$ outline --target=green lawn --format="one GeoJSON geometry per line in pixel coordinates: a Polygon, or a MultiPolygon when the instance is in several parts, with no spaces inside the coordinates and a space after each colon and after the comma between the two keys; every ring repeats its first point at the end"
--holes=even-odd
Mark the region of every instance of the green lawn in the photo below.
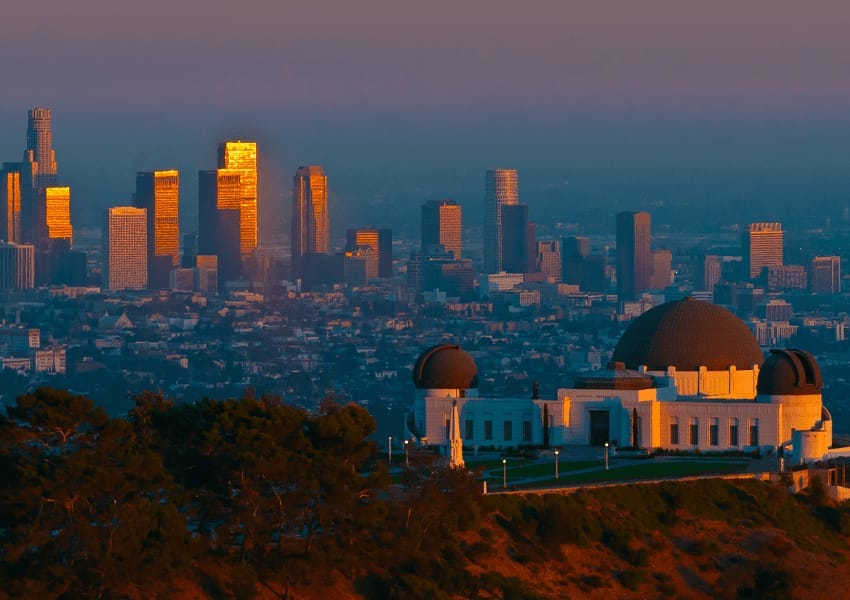
{"type": "MultiPolygon", "coordinates": [[[[540,477],[550,475],[554,475],[555,469],[554,461],[552,462],[538,463],[512,467],[508,464],[508,472],[509,476],[522,477],[540,477]]],[[[581,461],[559,462],[559,474],[569,472],[603,465],[601,460],[596,460],[592,461],[581,461]]],[[[491,469],[491,475],[497,475],[497,469],[491,469]]]]}
{"type": "MultiPolygon", "coordinates": [[[[502,458],[488,458],[484,459],[470,458],[466,455],[464,458],[466,468],[472,470],[478,469],[480,468],[486,471],[502,468],[502,458]]],[[[519,465],[530,464],[537,464],[531,461],[525,460],[518,457],[506,457],[508,469],[514,468],[519,465]]]]}
{"type": "Polygon", "coordinates": [[[658,462],[644,463],[614,468],[607,471],[603,470],[564,476],[557,479],[551,478],[544,481],[534,482],[535,486],[544,486],[560,484],[591,483],[613,481],[622,481],[715,474],[727,474],[743,472],[746,468],[746,463],[738,462],[730,462],[677,461],[673,462],[658,462]]]}

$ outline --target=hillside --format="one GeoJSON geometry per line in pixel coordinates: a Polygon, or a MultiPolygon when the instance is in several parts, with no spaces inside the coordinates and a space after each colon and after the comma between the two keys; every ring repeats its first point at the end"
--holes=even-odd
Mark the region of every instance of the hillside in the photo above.
{"type": "Polygon", "coordinates": [[[316,416],[268,400],[251,398],[175,406],[155,396],[141,397],[129,420],[110,419],[87,399],[52,389],[20,397],[0,423],[0,597],[88,598],[391,598],[678,598],[819,598],[831,590],[850,590],[850,505],[832,506],[818,481],[813,481],[808,495],[792,496],[781,486],[750,480],[705,480],[603,488],[566,495],[482,495],[478,476],[444,468],[433,454],[415,453],[395,484],[368,438],[375,424],[363,409],[326,403],[316,416]]]}

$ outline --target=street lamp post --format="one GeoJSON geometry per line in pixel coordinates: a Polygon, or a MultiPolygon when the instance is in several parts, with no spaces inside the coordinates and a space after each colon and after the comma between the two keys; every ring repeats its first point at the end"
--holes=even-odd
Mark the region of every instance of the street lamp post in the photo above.
{"type": "Polygon", "coordinates": [[[404,440],[405,461],[406,468],[409,468],[409,459],[408,446],[409,442],[408,440],[404,440]]]}
{"type": "Polygon", "coordinates": [[[503,488],[506,489],[506,459],[502,459],[503,469],[503,488]]]}
{"type": "Polygon", "coordinates": [[[605,442],[604,446],[605,452],[605,471],[609,470],[609,459],[608,455],[609,443],[605,442]]]}
{"type": "Polygon", "coordinates": [[[559,451],[555,449],[554,453],[555,459],[555,478],[558,479],[559,477],[559,451]]]}
{"type": "Polygon", "coordinates": [[[392,463],[392,436],[388,436],[388,461],[391,466],[392,463]]]}

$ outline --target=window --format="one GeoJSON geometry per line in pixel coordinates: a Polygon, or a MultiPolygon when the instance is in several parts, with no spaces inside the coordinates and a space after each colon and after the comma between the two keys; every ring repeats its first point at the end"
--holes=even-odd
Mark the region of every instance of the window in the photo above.
{"type": "Polygon", "coordinates": [[[504,430],[503,441],[512,441],[512,421],[504,421],[503,426],[504,430]]]}
{"type": "Polygon", "coordinates": [[[492,420],[486,420],[484,423],[484,439],[490,442],[493,438],[493,424],[492,420]]]}
{"type": "Polygon", "coordinates": [[[679,426],[678,417],[672,417],[670,425],[670,445],[679,445],[679,426]]]}
{"type": "Polygon", "coordinates": [[[731,418],[729,428],[729,446],[739,446],[738,433],[738,418],[731,418]]]}
{"type": "Polygon", "coordinates": [[[689,444],[695,446],[699,444],[699,423],[697,418],[691,418],[689,426],[689,444]]]}
{"type": "Polygon", "coordinates": [[[523,442],[531,442],[532,434],[532,426],[531,421],[523,421],[523,442]]]}
{"type": "Polygon", "coordinates": [[[467,419],[465,422],[465,427],[464,438],[471,441],[474,437],[474,421],[471,419],[467,419]]]}
{"type": "Polygon", "coordinates": [[[719,418],[711,418],[710,427],[710,445],[715,446],[719,446],[719,418]]]}
{"type": "Polygon", "coordinates": [[[750,425],[749,436],[749,446],[759,446],[759,419],[751,419],[750,425]]]}

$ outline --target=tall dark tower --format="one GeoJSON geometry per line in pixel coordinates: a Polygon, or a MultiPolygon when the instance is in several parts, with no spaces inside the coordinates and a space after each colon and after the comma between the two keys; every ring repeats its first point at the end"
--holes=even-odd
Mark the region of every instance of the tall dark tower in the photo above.
{"type": "Polygon", "coordinates": [[[199,171],[199,229],[198,246],[200,255],[214,255],[218,257],[218,279],[220,284],[229,281],[238,280],[241,274],[240,231],[240,214],[242,198],[241,181],[241,174],[238,170],[224,169],[199,171]]]}
{"type": "Polygon", "coordinates": [[[652,273],[651,228],[651,219],[649,213],[643,212],[624,212],[617,215],[616,247],[617,251],[617,276],[618,296],[622,299],[632,299],[650,288],[650,281],[652,273]]]}
{"type": "Polygon", "coordinates": [[[484,245],[483,249],[484,273],[495,273],[508,269],[502,264],[503,254],[503,221],[502,210],[504,206],[519,204],[517,171],[512,169],[493,169],[487,171],[485,177],[484,222],[484,245]]]}
{"type": "Polygon", "coordinates": [[[512,273],[528,273],[536,270],[536,237],[534,224],[529,222],[528,205],[524,204],[506,204],[501,207],[501,229],[502,233],[501,256],[501,270],[512,273]]]}

